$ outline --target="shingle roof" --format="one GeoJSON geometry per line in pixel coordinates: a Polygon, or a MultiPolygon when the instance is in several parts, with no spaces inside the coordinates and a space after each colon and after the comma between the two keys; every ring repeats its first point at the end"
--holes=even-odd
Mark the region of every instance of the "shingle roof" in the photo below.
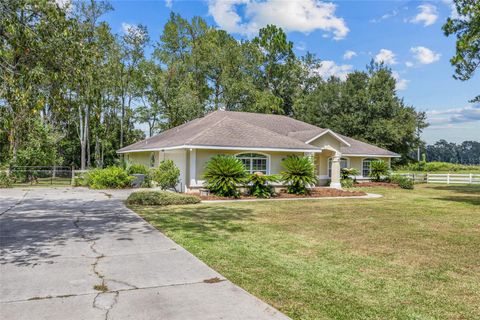
{"type": "MultiPolygon", "coordinates": [[[[201,118],[196,119],[177,127],[171,129],[152,137],[125,147],[116,152],[122,153],[132,151],[152,150],[175,147],[190,146],[253,148],[280,149],[312,151],[319,149],[315,146],[305,143],[326,130],[285,116],[241,112],[223,111],[215,111],[201,118]]],[[[399,156],[393,152],[347,137],[339,135],[351,145],[342,147],[341,152],[347,154],[354,154],[386,156],[399,156]]]]}

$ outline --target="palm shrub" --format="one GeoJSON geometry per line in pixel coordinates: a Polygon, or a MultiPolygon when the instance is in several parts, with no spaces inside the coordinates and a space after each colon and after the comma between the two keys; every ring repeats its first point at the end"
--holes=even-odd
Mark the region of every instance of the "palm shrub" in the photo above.
{"type": "Polygon", "coordinates": [[[384,161],[380,160],[375,160],[377,161],[372,161],[370,165],[370,173],[369,175],[372,179],[372,181],[381,181],[382,177],[387,176],[388,174],[389,168],[388,164],[384,161]]]}
{"type": "Polygon", "coordinates": [[[314,165],[310,158],[305,156],[303,157],[293,156],[289,156],[282,161],[282,165],[284,170],[281,174],[281,178],[287,185],[287,192],[293,194],[307,194],[308,192],[307,187],[316,183],[317,179],[314,172],[314,165]]]}
{"type": "Polygon", "coordinates": [[[169,159],[170,160],[165,160],[161,161],[158,167],[153,170],[151,179],[157,183],[159,187],[163,190],[172,189],[176,191],[176,187],[180,180],[180,169],[175,165],[174,161],[169,159]]]}
{"type": "Polygon", "coordinates": [[[341,171],[341,184],[342,188],[349,188],[353,187],[355,182],[354,177],[359,174],[359,170],[355,168],[342,168],[341,171]]]}
{"type": "Polygon", "coordinates": [[[269,198],[275,194],[274,187],[268,184],[270,182],[276,182],[280,179],[274,175],[266,175],[261,172],[256,172],[248,176],[249,188],[249,194],[258,198],[269,198]]]}
{"type": "Polygon", "coordinates": [[[215,195],[227,197],[238,197],[239,193],[237,187],[246,181],[246,174],[244,165],[240,160],[232,156],[222,155],[216,155],[209,160],[206,166],[204,176],[206,187],[215,195]]]}

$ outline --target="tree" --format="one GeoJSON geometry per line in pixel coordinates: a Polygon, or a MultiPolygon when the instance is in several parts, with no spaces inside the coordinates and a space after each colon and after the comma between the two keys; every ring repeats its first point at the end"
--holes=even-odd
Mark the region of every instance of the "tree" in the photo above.
{"type": "Polygon", "coordinates": [[[294,118],[325,128],[329,128],[336,132],[400,153],[407,158],[410,151],[420,145],[421,141],[417,133],[427,126],[424,113],[416,111],[413,107],[405,105],[402,99],[397,96],[395,88],[395,81],[390,70],[382,64],[372,63],[367,67],[367,71],[356,71],[349,74],[344,82],[334,76],[324,82],[319,79],[316,85],[311,84],[311,91],[302,95],[294,102],[294,118]]]}
{"type": "MultiPolygon", "coordinates": [[[[454,78],[463,81],[469,80],[474,74],[480,63],[480,2],[473,0],[453,0],[455,5],[458,17],[454,18],[448,18],[442,28],[446,36],[456,35],[456,54],[451,58],[450,62],[455,68],[455,73],[454,78]]],[[[472,100],[472,102],[480,102],[480,95],[472,100]]]]}

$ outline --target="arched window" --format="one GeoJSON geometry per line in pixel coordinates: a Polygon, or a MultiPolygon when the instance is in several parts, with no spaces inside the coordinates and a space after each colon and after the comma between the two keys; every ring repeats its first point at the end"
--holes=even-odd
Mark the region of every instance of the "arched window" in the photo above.
{"type": "Polygon", "coordinates": [[[366,158],[368,159],[363,159],[362,164],[362,176],[364,177],[368,177],[370,174],[370,169],[371,171],[370,165],[371,167],[371,162],[376,161],[377,161],[377,159],[371,158],[366,158]]]}
{"type": "Polygon", "coordinates": [[[259,172],[266,174],[268,173],[268,158],[266,155],[255,153],[242,153],[235,156],[240,160],[241,160],[245,167],[246,171],[250,173],[259,172]]]}
{"type": "MultiPolygon", "coordinates": [[[[346,158],[341,158],[340,161],[340,169],[347,168],[348,166],[348,159],[346,158]]],[[[331,177],[332,159],[333,158],[329,158],[328,161],[328,176],[331,177]]]]}

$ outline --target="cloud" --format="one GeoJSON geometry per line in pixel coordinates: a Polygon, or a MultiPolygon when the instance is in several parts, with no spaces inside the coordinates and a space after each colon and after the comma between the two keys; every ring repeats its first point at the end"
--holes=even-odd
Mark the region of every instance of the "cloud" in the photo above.
{"type": "Polygon", "coordinates": [[[379,18],[375,19],[375,18],[370,20],[371,23],[379,23],[384,20],[386,20],[390,18],[394,17],[398,15],[399,11],[398,9],[395,9],[383,15],[379,18]]]}
{"type": "Polygon", "coordinates": [[[349,60],[358,55],[357,54],[356,52],[351,50],[346,50],[343,56],[344,61],[345,60],[349,60]]]}
{"type": "Polygon", "coordinates": [[[166,7],[171,9],[173,4],[173,0],[165,0],[165,5],[166,7]]]}
{"type": "Polygon", "coordinates": [[[398,72],[394,71],[392,73],[393,78],[396,80],[396,89],[397,91],[401,91],[406,89],[410,80],[405,79],[401,78],[400,74],[398,72]]]}
{"type": "Polygon", "coordinates": [[[449,7],[451,12],[450,13],[450,18],[455,19],[459,18],[460,17],[456,9],[455,2],[454,4],[453,0],[442,0],[443,3],[449,7]]]}
{"type": "Polygon", "coordinates": [[[423,64],[430,64],[435,62],[439,60],[442,54],[436,53],[430,49],[422,46],[417,46],[419,47],[412,47],[410,50],[413,54],[418,63],[423,64]]]}
{"type": "Polygon", "coordinates": [[[299,0],[295,1],[273,0],[260,1],[256,0],[210,0],[208,3],[209,13],[220,27],[228,32],[251,36],[257,33],[259,29],[269,24],[273,24],[283,28],[287,32],[296,31],[304,33],[308,33],[317,30],[322,30],[328,32],[330,36],[337,40],[345,38],[349,31],[344,19],[335,16],[336,4],[324,2],[317,0],[299,0]],[[243,17],[239,15],[239,11],[244,12],[243,17]]]}
{"type": "Polygon", "coordinates": [[[387,65],[392,65],[397,64],[397,62],[395,58],[395,54],[390,50],[386,49],[381,49],[379,53],[375,56],[374,61],[378,63],[380,63],[382,62],[387,65]]]}
{"type": "Polygon", "coordinates": [[[416,8],[420,11],[416,16],[409,20],[412,23],[423,23],[425,27],[434,24],[438,18],[437,7],[431,4],[422,4],[416,8]]]}
{"type": "Polygon", "coordinates": [[[295,47],[297,50],[301,51],[305,51],[307,48],[306,43],[302,41],[300,41],[300,43],[299,41],[295,47]]]}
{"type": "Polygon", "coordinates": [[[414,65],[415,64],[409,61],[408,61],[404,63],[406,64],[405,65],[408,67],[413,67],[414,65]]]}
{"type": "Polygon", "coordinates": [[[327,79],[333,76],[340,78],[341,80],[345,80],[350,72],[352,71],[353,67],[352,65],[337,65],[334,61],[326,60],[321,62],[321,66],[317,69],[313,71],[323,78],[323,79],[327,79]]]}
{"type": "Polygon", "coordinates": [[[451,127],[467,122],[480,121],[480,104],[472,104],[466,106],[462,108],[453,109],[438,111],[435,110],[426,112],[429,122],[432,126],[432,128],[440,128],[448,126],[451,127]]]}

